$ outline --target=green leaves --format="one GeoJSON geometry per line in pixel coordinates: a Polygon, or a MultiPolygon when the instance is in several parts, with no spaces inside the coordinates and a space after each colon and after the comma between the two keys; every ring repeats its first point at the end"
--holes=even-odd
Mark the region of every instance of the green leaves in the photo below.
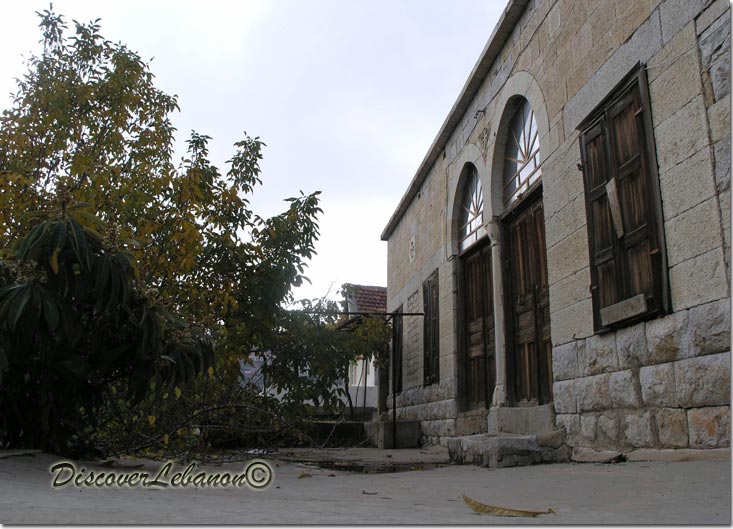
{"type": "Polygon", "coordinates": [[[83,271],[88,271],[91,267],[92,254],[90,246],[87,243],[87,238],[91,235],[85,232],[81,225],[77,220],[72,217],[69,217],[69,225],[71,229],[71,244],[77,261],[83,271]]]}
{"type": "Polygon", "coordinates": [[[47,251],[49,255],[49,263],[54,273],[58,274],[59,270],[58,257],[66,241],[67,229],[65,222],[57,222],[54,227],[50,240],[47,251]]]}
{"type": "MultiPolygon", "coordinates": [[[[18,83],[18,93],[11,108],[0,116],[0,184],[17,196],[0,214],[0,233],[11,238],[19,238],[33,218],[23,213],[43,209],[52,190],[65,186],[78,201],[104,210],[131,226],[135,223],[135,211],[130,211],[124,204],[154,208],[161,191],[161,183],[174,168],[171,158],[174,130],[168,115],[178,108],[176,98],[156,89],[148,67],[137,54],[122,45],[106,41],[99,33],[99,24],[74,22],[74,36],[65,35],[66,25],[62,17],[50,11],[39,12],[44,38],[44,50],[40,57],[31,57],[29,71],[18,83]]],[[[70,206],[70,212],[83,205],[70,206]]]]}
{"type": "Polygon", "coordinates": [[[9,285],[0,290],[0,321],[5,328],[10,332],[14,332],[19,321],[25,310],[28,303],[32,296],[33,289],[33,285],[9,285]]]}
{"type": "Polygon", "coordinates": [[[357,358],[380,361],[386,348],[391,331],[381,318],[365,318],[355,332],[346,332],[338,328],[340,308],[337,303],[326,299],[314,301],[302,300],[291,310],[280,310],[271,331],[259,335],[256,350],[265,351],[267,359],[262,368],[265,376],[274,390],[281,395],[281,399],[291,407],[299,407],[302,414],[304,403],[310,402],[338,412],[343,405],[350,364],[357,358]]]}
{"type": "Polygon", "coordinates": [[[48,330],[52,335],[57,330],[60,320],[60,314],[61,308],[58,301],[50,293],[45,290],[41,290],[41,297],[43,309],[43,314],[48,330]]]}
{"type": "Polygon", "coordinates": [[[37,225],[17,247],[14,278],[0,269],[0,390],[0,422],[8,427],[0,433],[0,442],[64,451],[77,423],[93,424],[95,416],[88,414],[103,403],[110,384],[126,380],[129,400],[140,402],[156,374],[162,383],[188,381],[213,363],[213,347],[183,320],[154,305],[138,291],[134,258],[128,252],[105,245],[99,237],[71,216],[60,213],[37,225]],[[183,367],[177,372],[166,370],[164,356],[183,367]],[[38,262],[28,258],[42,256],[38,262]]]}
{"type": "Polygon", "coordinates": [[[22,260],[37,261],[41,254],[42,249],[46,246],[49,230],[52,226],[47,223],[41,223],[35,227],[31,233],[21,242],[18,252],[17,251],[18,258],[22,260]]]}

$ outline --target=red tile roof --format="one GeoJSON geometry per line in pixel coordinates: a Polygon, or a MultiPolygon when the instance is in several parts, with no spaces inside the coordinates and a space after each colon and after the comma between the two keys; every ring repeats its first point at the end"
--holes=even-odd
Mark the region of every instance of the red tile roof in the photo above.
{"type": "Polygon", "coordinates": [[[387,309],[387,291],[386,287],[349,284],[344,285],[345,289],[356,302],[356,308],[355,312],[376,312],[385,313],[387,309]]]}

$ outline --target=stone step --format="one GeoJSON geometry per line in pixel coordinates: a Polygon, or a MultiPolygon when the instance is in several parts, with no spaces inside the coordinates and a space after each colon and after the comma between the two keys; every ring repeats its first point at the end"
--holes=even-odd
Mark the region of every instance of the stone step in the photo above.
{"type": "Polygon", "coordinates": [[[541,435],[501,434],[497,435],[487,434],[482,434],[451,438],[447,440],[450,461],[459,464],[471,464],[494,468],[525,466],[536,464],[566,461],[570,459],[570,450],[563,442],[563,431],[558,430],[541,435]]]}

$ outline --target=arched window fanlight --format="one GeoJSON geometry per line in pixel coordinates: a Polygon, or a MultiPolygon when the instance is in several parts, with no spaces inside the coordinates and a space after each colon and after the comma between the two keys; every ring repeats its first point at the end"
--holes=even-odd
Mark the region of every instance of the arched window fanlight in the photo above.
{"type": "Polygon", "coordinates": [[[486,234],[486,230],[483,223],[483,195],[481,185],[476,168],[471,165],[465,176],[466,182],[461,203],[461,210],[459,234],[459,248],[462,252],[467,249],[486,234]]]}
{"type": "Polygon", "coordinates": [[[536,119],[529,103],[526,99],[522,99],[510,121],[507,136],[504,177],[504,186],[503,195],[505,204],[510,204],[517,200],[520,194],[524,193],[541,178],[540,157],[540,149],[536,119]]]}

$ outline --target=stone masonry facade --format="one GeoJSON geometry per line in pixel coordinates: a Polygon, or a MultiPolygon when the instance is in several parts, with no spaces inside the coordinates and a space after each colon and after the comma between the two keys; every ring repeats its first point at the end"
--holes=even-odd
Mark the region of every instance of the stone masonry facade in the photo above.
{"type": "MultiPolygon", "coordinates": [[[[542,164],[542,187],[552,343],[552,393],[556,427],[564,429],[568,446],[620,450],[639,448],[716,448],[730,446],[730,254],[730,168],[731,164],[730,85],[731,7],[725,0],[512,0],[484,52],[493,58],[483,71],[478,64],[445,125],[382,236],[388,243],[388,310],[422,311],[422,283],[437,269],[439,280],[439,382],[426,386],[423,382],[423,320],[404,318],[402,388],[396,399],[398,419],[421,420],[424,442],[445,444],[448,437],[485,431],[486,412],[462,412],[458,395],[460,344],[456,197],[465,163],[476,166],[484,192],[484,223],[496,257],[501,257],[497,160],[501,155],[506,103],[518,94],[527,99],[537,117],[542,164]],[[603,333],[594,332],[586,206],[577,127],[639,62],[646,67],[662,209],[671,306],[666,315],[603,333]]],[[[494,279],[496,324],[497,384],[491,407],[505,406],[504,313],[500,268],[494,279]]]]}
{"type": "MultiPolygon", "coordinates": [[[[553,391],[557,424],[566,428],[569,445],[624,450],[641,447],[674,448],[713,448],[730,446],[730,202],[730,7],[720,2],[662,2],[646,18],[649,62],[648,77],[662,197],[673,314],[604,335],[592,335],[591,321],[584,317],[557,334],[553,325],[553,391]],[[585,339],[566,339],[586,335],[585,339]]],[[[569,265],[556,285],[558,293],[579,283],[573,276],[585,274],[582,269],[569,265]]],[[[590,303],[588,297],[556,304],[552,309],[569,311],[590,303]]],[[[564,252],[573,242],[571,233],[556,243],[558,252],[564,252]]],[[[548,233],[555,230],[552,216],[547,221],[548,233]]],[[[586,236],[586,229],[577,231],[579,239],[586,236]]],[[[564,206],[557,214],[561,223],[564,206]]],[[[577,201],[582,202],[582,188],[577,201]]]]}

